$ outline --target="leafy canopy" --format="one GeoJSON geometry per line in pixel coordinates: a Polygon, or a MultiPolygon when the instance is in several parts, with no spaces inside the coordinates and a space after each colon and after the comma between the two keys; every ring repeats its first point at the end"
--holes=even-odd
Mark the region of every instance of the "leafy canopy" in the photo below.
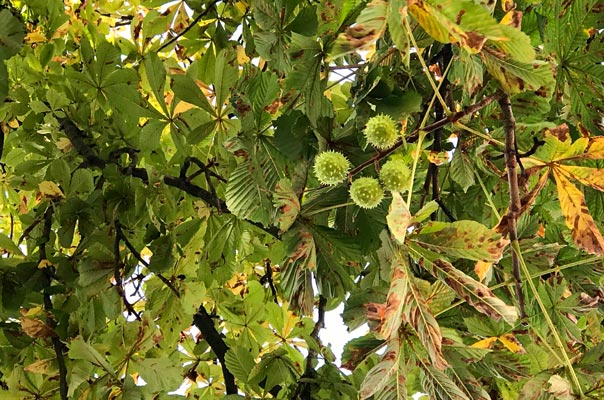
{"type": "Polygon", "coordinates": [[[514,1],[428,0],[69,1],[11,0],[0,11],[1,186],[0,197],[0,398],[9,399],[144,399],[173,397],[181,383],[190,398],[405,399],[420,391],[435,399],[567,399],[604,397],[602,272],[604,204],[604,108],[604,7],[596,0],[520,0],[514,1]],[[344,304],[343,320],[350,330],[369,324],[370,332],[346,344],[341,360],[319,339],[322,328],[338,323],[325,319],[325,312],[344,304]],[[376,148],[367,142],[366,126],[373,117],[395,122],[396,138],[376,148]],[[325,165],[340,168],[331,186],[318,182],[314,158],[326,151],[341,153],[325,165]],[[398,190],[382,193],[380,169],[388,160],[398,190]],[[351,200],[348,187],[360,177],[366,181],[351,200]]]}

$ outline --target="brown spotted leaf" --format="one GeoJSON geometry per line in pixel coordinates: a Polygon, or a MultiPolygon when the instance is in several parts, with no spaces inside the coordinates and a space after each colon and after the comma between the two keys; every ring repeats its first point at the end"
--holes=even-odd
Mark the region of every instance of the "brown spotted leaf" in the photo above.
{"type": "Polygon", "coordinates": [[[559,166],[554,166],[552,169],[556,184],[561,208],[567,226],[571,231],[574,243],[580,248],[591,254],[604,255],[604,240],[593,219],[588,210],[583,193],[571,183],[565,175],[560,170],[559,166]]]}
{"type": "Polygon", "coordinates": [[[312,277],[311,271],[316,270],[317,260],[317,251],[315,241],[313,235],[305,227],[294,225],[294,227],[286,233],[283,238],[284,242],[287,246],[289,252],[282,268],[281,277],[281,286],[290,302],[292,307],[299,308],[304,315],[312,314],[314,294],[312,286],[312,277]]]}
{"type": "Polygon", "coordinates": [[[354,24],[347,28],[345,32],[338,35],[331,50],[329,59],[334,59],[353,52],[367,48],[383,35],[386,28],[389,9],[388,3],[383,0],[372,0],[361,12],[354,24]]]}
{"type": "Polygon", "coordinates": [[[485,285],[477,281],[456,268],[448,262],[442,259],[437,255],[416,245],[410,244],[409,249],[411,253],[428,272],[445,283],[470,305],[480,312],[491,317],[496,320],[504,319],[508,324],[513,325],[518,318],[518,314],[515,307],[507,305],[500,299],[485,285]]]}
{"type": "Polygon", "coordinates": [[[288,178],[283,178],[275,185],[275,189],[273,195],[273,202],[279,211],[277,222],[281,232],[285,232],[292,226],[296,219],[300,210],[300,203],[297,195],[293,190],[291,182],[288,178]]]}
{"type": "Polygon", "coordinates": [[[405,322],[412,326],[417,333],[420,341],[427,351],[433,366],[438,369],[443,370],[449,366],[442,352],[442,333],[439,325],[427,304],[424,297],[416,285],[413,278],[409,278],[409,289],[404,309],[405,311],[403,315],[405,322]]]}
{"type": "Polygon", "coordinates": [[[426,224],[416,233],[408,239],[423,247],[451,258],[464,258],[479,261],[490,261],[495,262],[501,259],[503,250],[508,245],[509,241],[485,226],[475,221],[467,220],[450,223],[440,222],[430,222],[426,224]]]}
{"type": "MultiPolygon", "coordinates": [[[[392,265],[392,273],[391,282],[385,305],[376,306],[380,322],[377,328],[377,336],[387,340],[396,335],[399,328],[403,320],[403,315],[406,306],[405,301],[407,300],[409,288],[408,275],[405,270],[405,266],[398,256],[394,258],[392,265]]],[[[372,319],[369,313],[367,318],[372,319]]]]}
{"type": "Polygon", "coordinates": [[[361,385],[360,394],[360,399],[366,399],[378,393],[386,391],[394,391],[394,393],[401,393],[405,399],[406,397],[405,374],[403,369],[404,361],[400,357],[400,350],[401,344],[400,339],[396,338],[389,341],[387,349],[379,363],[369,370],[361,385]]]}
{"type": "Polygon", "coordinates": [[[556,171],[564,175],[568,178],[578,181],[584,185],[589,186],[600,191],[604,191],[604,169],[591,168],[587,167],[564,165],[560,164],[556,166],[556,171]]]}

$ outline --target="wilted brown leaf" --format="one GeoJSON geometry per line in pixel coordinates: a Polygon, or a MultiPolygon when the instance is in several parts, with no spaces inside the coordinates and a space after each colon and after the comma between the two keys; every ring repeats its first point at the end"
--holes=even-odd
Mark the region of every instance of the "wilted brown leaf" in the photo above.
{"type": "Polygon", "coordinates": [[[50,337],[55,335],[54,330],[44,322],[38,319],[31,318],[25,317],[20,317],[21,326],[24,332],[29,336],[33,338],[45,338],[50,337]]]}

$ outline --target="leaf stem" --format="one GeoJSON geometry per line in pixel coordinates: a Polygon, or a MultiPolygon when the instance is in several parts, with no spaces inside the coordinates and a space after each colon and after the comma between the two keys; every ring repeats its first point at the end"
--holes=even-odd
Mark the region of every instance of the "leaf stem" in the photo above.
{"type": "Polygon", "coordinates": [[[545,306],[532,279],[530,279],[530,273],[526,264],[521,254],[521,250],[517,241],[511,242],[512,249],[517,255],[522,271],[527,278],[527,282],[536,300],[550,330],[557,346],[561,352],[565,363],[574,385],[579,393],[580,398],[585,398],[577,376],[560,337],[546,307],[545,306]]]}

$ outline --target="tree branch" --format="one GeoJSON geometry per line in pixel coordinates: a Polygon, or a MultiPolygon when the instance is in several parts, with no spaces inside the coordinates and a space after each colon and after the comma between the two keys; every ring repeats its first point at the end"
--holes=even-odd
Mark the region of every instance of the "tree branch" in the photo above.
{"type": "Polygon", "coordinates": [[[114,272],[115,287],[124,304],[129,315],[134,315],[138,321],[142,321],[141,320],[140,314],[134,310],[133,306],[128,300],[123,286],[123,282],[121,274],[121,271],[124,264],[121,259],[120,250],[120,243],[122,238],[121,231],[119,227],[119,221],[115,220],[114,226],[116,230],[114,244],[114,257],[115,261],[114,272]]]}
{"type": "MultiPolygon", "coordinates": [[[[512,109],[510,99],[508,95],[504,95],[498,100],[503,114],[503,127],[505,134],[505,145],[504,154],[510,194],[510,202],[507,221],[510,240],[513,242],[518,242],[517,227],[517,219],[521,211],[521,202],[518,183],[517,168],[517,153],[515,131],[515,120],[512,109]]],[[[518,254],[512,249],[512,258],[513,274],[516,281],[516,290],[522,319],[526,317],[524,299],[521,282],[520,269],[518,254]]]]}
{"type": "MultiPolygon", "coordinates": [[[[59,370],[59,392],[61,400],[68,400],[68,393],[67,370],[63,354],[64,345],[55,333],[51,338],[52,345],[56,356],[59,370]]],[[[42,228],[42,234],[39,246],[39,258],[38,262],[39,266],[43,262],[48,262],[46,244],[50,241],[50,237],[52,224],[52,218],[54,210],[52,203],[46,210],[43,217],[44,224],[42,228]]],[[[54,317],[50,314],[54,308],[53,305],[51,295],[47,293],[46,289],[50,289],[52,276],[51,265],[47,265],[44,269],[45,274],[44,285],[44,307],[48,314],[47,319],[47,325],[54,331],[57,325],[54,317]]]]}
{"type": "Polygon", "coordinates": [[[237,394],[238,390],[235,382],[235,378],[226,366],[225,357],[228,347],[220,334],[216,329],[212,319],[203,305],[201,305],[193,318],[193,323],[201,332],[204,338],[216,355],[221,365],[226,389],[226,394],[237,394]]]}
{"type": "MultiPolygon", "coordinates": [[[[97,155],[94,151],[84,140],[85,134],[70,120],[66,118],[59,120],[62,128],[76,150],[84,159],[82,167],[92,166],[104,169],[109,162],[104,160],[97,155]]],[[[230,213],[227,207],[226,202],[210,192],[188,181],[188,179],[166,175],[163,180],[165,184],[179,189],[194,197],[201,199],[209,205],[216,208],[223,213],[230,213]]],[[[132,176],[141,179],[144,183],[148,184],[149,180],[147,172],[144,168],[135,167],[132,163],[125,167],[120,166],[120,172],[125,175],[132,176]]],[[[253,221],[246,220],[246,222],[255,226],[274,237],[279,239],[279,230],[275,227],[265,227],[261,224],[253,221]]],[[[136,149],[131,149],[127,151],[123,149],[119,149],[120,154],[125,153],[132,154],[136,154],[136,149]]]]}
{"type": "MultiPolygon", "coordinates": [[[[502,97],[500,92],[484,98],[480,101],[474,104],[467,106],[462,110],[454,113],[431,124],[427,125],[422,128],[418,128],[412,131],[406,138],[406,142],[411,143],[415,142],[418,138],[420,132],[430,133],[443,127],[450,123],[455,123],[461,119],[476,112],[502,97]]],[[[378,152],[376,155],[360,164],[349,172],[348,176],[351,177],[378,161],[385,158],[391,154],[405,142],[399,141],[388,149],[378,152]]]]}
{"type": "MultiPolygon", "coordinates": [[[[300,378],[294,394],[293,398],[297,400],[304,400],[312,398],[311,385],[309,381],[315,376],[316,372],[312,363],[316,360],[318,354],[312,345],[309,345],[306,361],[305,372],[300,378]]],[[[311,333],[310,336],[317,344],[320,348],[321,342],[319,335],[320,331],[325,327],[325,308],[327,304],[327,299],[321,295],[319,296],[318,313],[317,320],[311,333]]]]}

